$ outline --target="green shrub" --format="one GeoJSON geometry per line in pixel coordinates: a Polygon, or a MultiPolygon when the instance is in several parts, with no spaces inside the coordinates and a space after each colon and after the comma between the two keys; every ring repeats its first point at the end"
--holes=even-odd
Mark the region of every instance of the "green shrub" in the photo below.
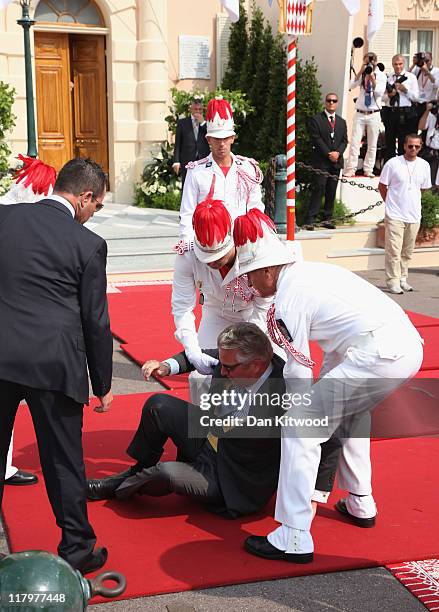
{"type": "Polygon", "coordinates": [[[135,205],[143,207],[169,208],[174,210],[178,210],[181,197],[181,180],[177,177],[172,169],[173,157],[173,147],[168,143],[164,143],[161,147],[159,154],[149,163],[145,166],[140,180],[135,186],[135,205]],[[169,205],[158,205],[157,202],[158,202],[169,205]],[[174,205],[178,200],[178,206],[174,205]]]}
{"type": "Polygon", "coordinates": [[[6,137],[9,132],[15,125],[16,116],[12,112],[12,108],[14,101],[15,93],[15,89],[2,81],[0,81],[0,173],[4,173],[8,171],[9,164],[8,160],[11,153],[11,150],[6,140],[6,137]]]}
{"type": "Polygon", "coordinates": [[[421,228],[426,233],[434,228],[439,227],[439,195],[430,191],[425,191],[422,196],[422,205],[421,228]]]}
{"type": "Polygon", "coordinates": [[[7,191],[8,192],[13,182],[13,177],[12,175],[7,173],[8,174],[4,174],[0,180],[0,196],[4,195],[7,191]]]}

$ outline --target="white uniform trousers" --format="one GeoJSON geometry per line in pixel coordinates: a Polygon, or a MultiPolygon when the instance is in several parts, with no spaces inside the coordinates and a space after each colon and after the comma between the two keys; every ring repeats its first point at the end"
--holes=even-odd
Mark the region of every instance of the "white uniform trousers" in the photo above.
{"type": "Polygon", "coordinates": [[[12,461],[13,441],[13,434],[12,434],[8,452],[7,457],[6,465],[5,480],[12,477],[13,476],[17,473],[18,469],[12,465],[12,461]]]}
{"type": "MultiPolygon", "coordinates": [[[[198,330],[198,341],[202,349],[215,349],[217,345],[218,334],[233,322],[224,318],[217,312],[207,309],[203,309],[202,316],[198,330]]],[[[200,398],[201,394],[209,392],[211,377],[201,374],[195,370],[189,374],[190,399],[193,404],[200,405],[200,398]]]]}
{"type": "Polygon", "coordinates": [[[380,112],[376,112],[368,115],[355,111],[354,116],[350,147],[348,161],[344,172],[347,174],[354,172],[357,168],[362,139],[365,129],[367,136],[367,150],[363,165],[364,173],[371,174],[375,165],[377,146],[377,142],[381,124],[380,112]]]}
{"type": "MultiPolygon", "coordinates": [[[[283,429],[280,472],[275,514],[275,519],[284,525],[301,530],[309,530],[312,522],[312,511],[310,501],[313,494],[321,453],[320,444],[326,441],[339,426],[349,420],[349,438],[345,440],[340,468],[340,485],[352,493],[367,495],[371,493],[371,472],[368,440],[361,426],[368,426],[370,411],[375,406],[405,380],[415,375],[421,366],[423,354],[421,337],[407,320],[383,327],[376,331],[360,335],[349,344],[342,362],[312,386],[313,394],[312,406],[305,408],[294,408],[287,413],[292,417],[321,418],[329,414],[329,425],[311,428],[295,426],[283,429]],[[405,351],[390,351],[388,341],[392,339],[405,351]],[[362,437],[355,437],[356,431],[362,433],[362,437]]],[[[281,542],[277,537],[270,542],[280,549],[287,550],[288,542],[281,542]]]]}

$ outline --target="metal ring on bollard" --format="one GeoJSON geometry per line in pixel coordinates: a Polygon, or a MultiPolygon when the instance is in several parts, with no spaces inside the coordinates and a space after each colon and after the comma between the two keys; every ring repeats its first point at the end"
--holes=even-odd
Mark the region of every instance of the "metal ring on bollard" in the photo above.
{"type": "Polygon", "coordinates": [[[116,571],[110,570],[100,574],[94,578],[90,579],[89,580],[93,597],[95,595],[100,595],[107,598],[115,597],[120,595],[125,591],[127,582],[125,576],[116,571]],[[104,586],[104,582],[110,580],[114,581],[118,584],[114,587],[108,587],[104,586]]]}

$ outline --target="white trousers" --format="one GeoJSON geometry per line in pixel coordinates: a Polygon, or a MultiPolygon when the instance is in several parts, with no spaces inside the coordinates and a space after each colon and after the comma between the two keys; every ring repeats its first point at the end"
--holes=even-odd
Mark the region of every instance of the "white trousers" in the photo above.
{"type": "MultiPolygon", "coordinates": [[[[312,406],[290,411],[295,418],[303,417],[313,419],[330,413],[329,424],[313,429],[312,434],[304,427],[284,427],[281,445],[281,463],[275,514],[275,519],[288,527],[309,531],[312,521],[311,499],[314,490],[321,452],[320,444],[326,441],[339,426],[349,420],[349,437],[344,442],[340,466],[339,485],[354,494],[371,495],[371,471],[368,438],[364,437],[371,409],[405,380],[413,376],[420,368],[423,356],[422,343],[419,335],[408,319],[361,336],[361,342],[354,341],[347,349],[342,362],[312,386],[313,396],[312,406]],[[363,437],[356,437],[356,427],[358,432],[363,432],[363,437]]],[[[286,541],[284,551],[289,546],[286,541]]]]}
{"type": "Polygon", "coordinates": [[[6,466],[5,479],[11,478],[13,476],[17,473],[18,469],[12,465],[12,461],[13,441],[13,434],[12,434],[8,452],[7,457],[6,466]]]}
{"type": "Polygon", "coordinates": [[[381,119],[379,111],[368,115],[355,111],[354,116],[350,147],[348,161],[346,166],[345,173],[355,172],[357,168],[362,138],[365,131],[367,135],[367,150],[363,165],[365,174],[372,173],[375,164],[377,148],[377,142],[381,124],[381,119]]]}

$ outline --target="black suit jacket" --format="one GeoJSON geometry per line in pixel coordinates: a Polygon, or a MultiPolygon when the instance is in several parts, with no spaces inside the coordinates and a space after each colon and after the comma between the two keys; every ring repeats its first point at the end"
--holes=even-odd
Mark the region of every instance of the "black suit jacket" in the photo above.
{"type": "Polygon", "coordinates": [[[112,365],[112,338],[110,333],[106,294],[106,259],[107,247],[104,240],[74,220],[68,209],[61,203],[47,198],[37,203],[0,206],[0,379],[44,390],[58,391],[80,403],[88,403],[87,362],[94,394],[101,397],[111,389],[112,365]]]}
{"type": "MultiPolygon", "coordinates": [[[[231,517],[252,513],[263,507],[271,498],[277,487],[280,462],[280,426],[275,426],[275,415],[284,415],[284,410],[279,406],[274,406],[262,400],[261,405],[251,406],[249,413],[257,418],[271,418],[272,426],[260,427],[242,425],[227,432],[222,431],[218,438],[217,455],[217,473],[226,508],[211,508],[214,512],[231,517]]],[[[269,398],[273,393],[282,394],[286,391],[282,372],[284,361],[275,354],[272,360],[273,370],[268,378],[258,391],[261,395],[266,393],[269,398]]],[[[221,392],[228,380],[221,376],[221,366],[219,365],[214,369],[210,393],[221,392]]],[[[172,357],[178,361],[181,373],[194,370],[184,353],[172,357]]],[[[218,358],[218,350],[204,350],[211,355],[218,358]]],[[[209,427],[198,435],[207,435],[209,427]]],[[[212,409],[206,415],[215,416],[212,409]]],[[[219,434],[215,429],[210,428],[211,433],[219,434]]]]}
{"type": "Polygon", "coordinates": [[[210,149],[206,139],[206,132],[207,128],[206,124],[199,126],[197,141],[195,139],[191,116],[178,121],[177,125],[174,152],[174,163],[181,163],[181,170],[182,172],[188,162],[204,158],[210,153],[210,149]]]}
{"type": "Polygon", "coordinates": [[[334,133],[334,138],[331,138],[331,127],[326,113],[324,111],[312,117],[309,121],[309,131],[312,143],[312,152],[311,163],[315,168],[327,170],[340,170],[343,166],[343,154],[348,144],[347,131],[347,126],[345,120],[338,115],[335,115],[336,119],[334,133]],[[338,161],[334,163],[329,160],[328,155],[329,151],[338,151],[340,154],[338,161]]]}

